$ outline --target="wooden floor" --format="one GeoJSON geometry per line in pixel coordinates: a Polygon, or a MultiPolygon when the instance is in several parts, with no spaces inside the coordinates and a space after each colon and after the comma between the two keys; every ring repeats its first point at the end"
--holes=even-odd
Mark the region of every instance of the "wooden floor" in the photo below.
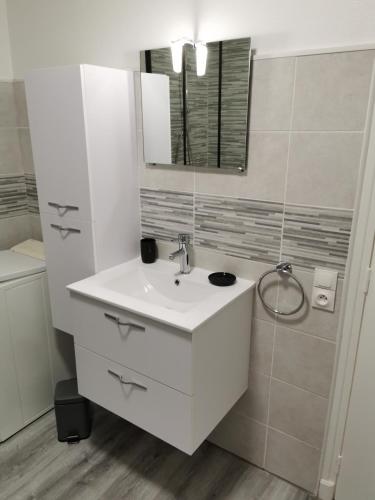
{"type": "Polygon", "coordinates": [[[123,499],[146,500],[189,499],[196,500],[213,498],[239,500],[312,500],[309,495],[293,486],[209,443],[205,442],[194,455],[190,457],[117,417],[102,410],[97,409],[92,436],[79,444],[67,445],[56,440],[54,413],[50,412],[10,439],[0,445],[0,499],[94,500],[99,499],[112,500],[123,499]]]}

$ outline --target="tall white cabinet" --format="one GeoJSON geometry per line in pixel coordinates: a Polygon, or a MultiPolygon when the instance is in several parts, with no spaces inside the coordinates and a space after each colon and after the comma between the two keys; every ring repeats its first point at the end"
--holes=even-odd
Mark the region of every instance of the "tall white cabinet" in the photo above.
{"type": "Polygon", "coordinates": [[[74,333],[70,298],[66,285],[133,258],[139,254],[140,223],[139,218],[139,185],[136,156],[136,129],[133,72],[88,65],[77,65],[34,70],[27,75],[25,82],[32,144],[47,265],[53,324],[57,328],[69,333],[74,333]]]}

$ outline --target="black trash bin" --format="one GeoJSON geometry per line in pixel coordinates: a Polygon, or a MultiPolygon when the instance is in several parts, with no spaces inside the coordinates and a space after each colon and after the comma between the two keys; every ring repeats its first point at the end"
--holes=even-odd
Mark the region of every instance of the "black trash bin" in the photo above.
{"type": "Polygon", "coordinates": [[[89,401],[85,398],[78,394],[77,378],[57,382],[55,390],[55,412],[58,440],[62,442],[66,442],[70,443],[77,442],[90,436],[91,428],[91,418],[89,401]]]}

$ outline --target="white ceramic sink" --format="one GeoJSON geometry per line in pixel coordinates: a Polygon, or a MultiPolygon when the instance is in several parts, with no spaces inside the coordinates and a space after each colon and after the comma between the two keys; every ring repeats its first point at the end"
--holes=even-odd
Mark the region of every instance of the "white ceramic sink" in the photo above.
{"type": "Polygon", "coordinates": [[[238,279],[234,285],[227,287],[216,287],[207,280],[211,271],[194,267],[189,275],[178,274],[179,265],[158,259],[154,264],[143,264],[139,258],[131,261],[106,270],[88,278],[72,284],[67,287],[71,292],[81,294],[171,325],[188,331],[192,331],[236,298],[254,286],[256,282],[238,279]]]}

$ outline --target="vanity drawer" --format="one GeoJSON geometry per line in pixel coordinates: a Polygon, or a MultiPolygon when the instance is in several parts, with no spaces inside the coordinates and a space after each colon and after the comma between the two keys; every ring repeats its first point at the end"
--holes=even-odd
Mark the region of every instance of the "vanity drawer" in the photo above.
{"type": "Polygon", "coordinates": [[[192,394],[192,338],[191,334],[125,311],[108,306],[101,302],[86,298],[73,293],[71,295],[72,299],[75,330],[74,335],[76,343],[109,359],[161,382],[166,385],[190,395],[192,394]]]}
{"type": "Polygon", "coordinates": [[[80,394],[134,424],[186,452],[191,454],[192,412],[192,398],[142,375],[76,345],[75,349],[77,365],[78,389],[80,394]]]}

